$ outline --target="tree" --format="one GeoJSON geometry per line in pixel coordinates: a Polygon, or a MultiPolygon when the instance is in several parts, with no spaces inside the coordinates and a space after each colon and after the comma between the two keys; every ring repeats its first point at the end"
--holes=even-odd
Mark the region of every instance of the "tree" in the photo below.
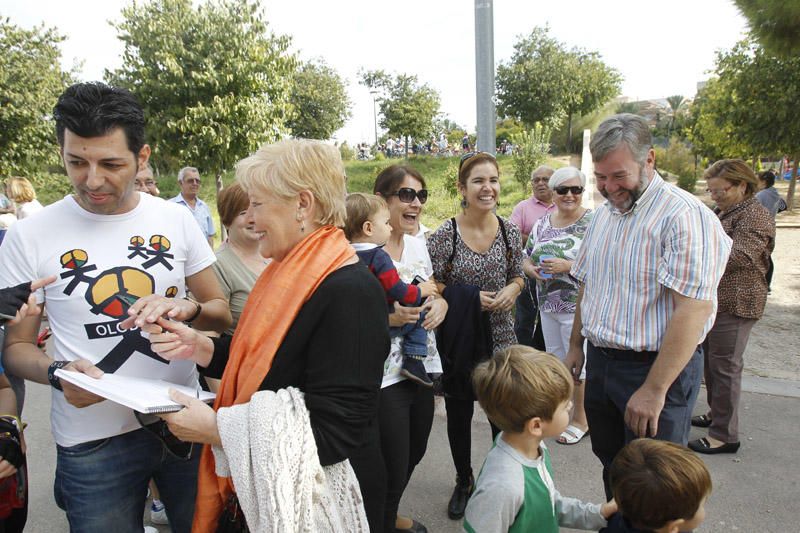
{"type": "Polygon", "coordinates": [[[439,113],[440,99],[437,91],[425,84],[419,84],[416,76],[404,74],[393,76],[381,70],[360,72],[362,84],[371,89],[378,91],[378,100],[381,117],[380,126],[388,131],[389,135],[398,135],[405,138],[406,154],[407,158],[409,146],[409,137],[420,139],[426,138],[433,133],[434,121],[439,113]]]}
{"type": "Polygon", "coordinates": [[[539,123],[551,128],[558,127],[566,117],[568,125],[568,149],[571,142],[571,124],[573,116],[590,114],[619,93],[621,77],[618,72],[604,63],[598,53],[577,48],[567,49],[565,45],[550,36],[548,27],[536,27],[530,35],[518,41],[514,46],[514,54],[509,62],[501,62],[497,70],[497,91],[498,111],[501,116],[516,118],[529,127],[539,123]]]}
{"type": "MultiPolygon", "coordinates": [[[[700,117],[699,122],[709,121],[721,131],[715,135],[728,137],[724,144],[738,148],[744,147],[748,155],[770,154],[775,155],[790,154],[795,162],[794,169],[787,196],[787,205],[792,208],[796,185],[797,163],[800,159],[800,130],[796,126],[797,104],[800,100],[800,57],[794,56],[785,57],[773,55],[751,41],[746,40],[737,44],[732,50],[718,52],[716,63],[717,80],[709,84],[714,88],[713,99],[706,103],[707,117],[700,117]]],[[[709,126],[704,133],[708,135],[709,126]]]]}
{"type": "Polygon", "coordinates": [[[587,115],[595,111],[620,93],[621,76],[617,71],[604,63],[598,53],[574,49],[570,52],[572,70],[569,81],[564,94],[564,108],[567,118],[567,136],[565,145],[568,153],[571,149],[573,117],[587,115]]]}
{"type": "Polygon", "coordinates": [[[752,36],[770,52],[785,57],[800,54],[800,39],[798,39],[798,27],[800,27],[800,3],[793,1],[755,0],[733,0],[744,16],[748,19],[752,36]]]}
{"type": "Polygon", "coordinates": [[[287,124],[294,136],[315,139],[327,140],[342,127],[350,116],[350,101],[347,94],[345,83],[335,70],[320,60],[302,63],[295,76],[290,98],[293,108],[293,112],[287,124]]]}
{"type": "Polygon", "coordinates": [[[22,174],[39,170],[42,166],[58,163],[58,151],[55,144],[54,125],[51,116],[57,98],[72,81],[71,73],[61,71],[58,44],[65,39],[53,29],[48,29],[43,26],[27,31],[11,23],[9,19],[0,20],[0,175],[22,174]]]}
{"type": "Polygon", "coordinates": [[[675,125],[675,121],[677,116],[679,112],[683,107],[686,101],[682,95],[674,95],[666,98],[667,101],[670,107],[671,114],[670,115],[670,121],[667,134],[667,137],[670,138],[675,125]]]}
{"type": "Polygon", "coordinates": [[[727,110],[729,105],[726,82],[717,78],[712,78],[698,93],[689,109],[688,137],[692,144],[695,153],[712,160],[735,157],[748,157],[748,150],[746,146],[733,138],[733,130],[735,126],[728,120],[727,110]]]}
{"type": "Polygon", "coordinates": [[[275,140],[285,131],[285,124],[291,110],[290,94],[296,61],[286,53],[290,38],[271,34],[257,3],[251,0],[213,0],[193,7],[191,0],[155,0],[146,5],[134,4],[122,10],[123,20],[115,25],[119,32],[118,38],[125,44],[122,67],[114,72],[106,71],[106,78],[113,84],[129,88],[140,98],[146,114],[148,140],[154,147],[159,160],[169,162],[174,167],[185,164],[191,164],[220,177],[222,172],[263,143],[275,140]]]}
{"type": "Polygon", "coordinates": [[[522,185],[524,191],[527,195],[527,188],[530,181],[532,172],[539,166],[545,162],[550,151],[549,140],[553,131],[540,123],[536,123],[533,127],[514,136],[512,140],[515,147],[512,156],[515,180],[522,185]]]}

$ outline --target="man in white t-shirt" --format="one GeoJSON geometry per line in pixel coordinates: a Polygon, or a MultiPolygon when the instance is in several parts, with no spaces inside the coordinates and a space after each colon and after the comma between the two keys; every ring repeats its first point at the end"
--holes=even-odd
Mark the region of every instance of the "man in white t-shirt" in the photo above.
{"type": "Polygon", "coordinates": [[[74,194],[45,208],[37,216],[20,221],[8,232],[0,258],[0,286],[16,285],[22,281],[56,275],[58,280],[37,293],[37,301],[46,305],[53,336],[53,360],[35,345],[40,318],[30,316],[7,330],[4,359],[6,367],[20,377],[52,386],[51,424],[57,447],[55,494],[57,504],[66,511],[72,532],[141,531],[147,483],[151,476],[159,486],[173,532],[190,532],[194,506],[199,447],[192,448],[164,431],[165,425],[156,418],[138,420],[132,411],[58,379],[54,374],[58,367],[98,377],[104,372],[160,379],[197,387],[197,371],[189,361],[166,361],[154,353],[136,326],[165,316],[194,324],[198,329],[222,331],[231,321],[230,312],[210,266],[216,258],[188,210],[134,190],[136,172],[146,164],[151,150],[144,142],[144,113],[131,93],[99,83],[80,83],[68,88],[60,97],[54,110],[58,141],[74,194]],[[186,286],[195,299],[185,298],[186,286]]]}

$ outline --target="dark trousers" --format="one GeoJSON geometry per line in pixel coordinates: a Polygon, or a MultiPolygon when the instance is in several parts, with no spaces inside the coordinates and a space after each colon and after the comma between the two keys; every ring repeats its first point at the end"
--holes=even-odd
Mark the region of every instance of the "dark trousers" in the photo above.
{"type": "MultiPolygon", "coordinates": [[[[472,473],[471,462],[471,424],[474,412],[474,401],[458,399],[445,396],[445,404],[447,416],[447,430],[451,453],[456,471],[460,480],[466,481],[472,473]]],[[[500,430],[490,421],[493,441],[500,430]]]]}
{"type": "MultiPolygon", "coordinates": [[[[612,497],[608,474],[608,469],[616,455],[625,445],[636,437],[624,423],[624,415],[628,400],[643,384],[655,359],[655,352],[649,361],[638,352],[615,350],[605,350],[587,342],[587,372],[584,404],[588,421],[593,452],[600,460],[603,466],[603,478],[607,499],[612,497]]],[[[663,408],[659,417],[656,439],[674,442],[685,446],[688,441],[691,418],[699,390],[703,366],[702,348],[698,346],[689,362],[668,390],[663,408]]]]}
{"type": "Polygon", "coordinates": [[[381,390],[379,405],[379,422],[381,447],[387,478],[386,499],[383,514],[383,532],[388,533],[394,532],[399,502],[414,470],[425,454],[433,420],[434,408],[433,389],[421,386],[407,379],[381,390]]]}
{"type": "Polygon", "coordinates": [[[768,259],[769,259],[768,264],[768,269],[766,273],[766,281],[768,286],[768,290],[771,290],[771,282],[773,277],[774,271],[774,263],[772,259],[771,254],[768,259]]]}
{"type": "Polygon", "coordinates": [[[709,436],[725,443],[739,442],[738,427],[738,410],[741,392],[741,381],[743,366],[743,355],[751,331],[757,320],[738,317],[726,312],[718,312],[713,326],[703,344],[705,359],[705,382],[710,415],[712,422],[709,428],[709,436]]]}
{"type": "Polygon", "coordinates": [[[379,424],[377,418],[367,426],[362,444],[350,454],[349,460],[359,482],[370,531],[381,532],[386,493],[387,479],[380,445],[379,424]]]}
{"type": "Polygon", "coordinates": [[[515,309],[515,313],[514,330],[519,343],[543,351],[545,350],[545,343],[540,320],[538,306],[535,293],[536,290],[534,282],[526,278],[525,286],[516,300],[515,309]]]}

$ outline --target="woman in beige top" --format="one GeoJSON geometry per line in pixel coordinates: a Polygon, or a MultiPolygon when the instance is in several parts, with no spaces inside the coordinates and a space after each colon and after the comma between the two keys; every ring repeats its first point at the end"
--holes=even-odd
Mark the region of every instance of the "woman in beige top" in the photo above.
{"type": "Polygon", "coordinates": [[[229,329],[223,333],[233,335],[246,301],[256,280],[269,262],[260,255],[258,245],[258,234],[253,231],[252,223],[248,224],[246,214],[249,203],[248,195],[237,182],[219,191],[218,210],[221,222],[228,232],[227,244],[216,253],[217,261],[213,266],[223,291],[228,299],[233,321],[229,329]]]}

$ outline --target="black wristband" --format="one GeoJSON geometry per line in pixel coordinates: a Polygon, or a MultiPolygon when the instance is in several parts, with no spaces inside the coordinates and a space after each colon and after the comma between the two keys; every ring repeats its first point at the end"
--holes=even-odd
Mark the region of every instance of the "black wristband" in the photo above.
{"type": "Polygon", "coordinates": [[[47,374],[48,380],[51,386],[59,391],[63,391],[63,389],[59,378],[55,375],[55,371],[69,364],[69,361],[55,361],[49,365],[47,374]]]}
{"type": "Polygon", "coordinates": [[[198,302],[190,298],[186,297],[184,299],[196,305],[196,309],[194,314],[183,322],[187,323],[187,324],[192,322],[198,318],[202,311],[202,305],[198,302]]]}
{"type": "Polygon", "coordinates": [[[0,418],[0,456],[14,467],[19,468],[23,462],[24,456],[21,449],[19,424],[15,417],[4,416],[0,418]]]}

